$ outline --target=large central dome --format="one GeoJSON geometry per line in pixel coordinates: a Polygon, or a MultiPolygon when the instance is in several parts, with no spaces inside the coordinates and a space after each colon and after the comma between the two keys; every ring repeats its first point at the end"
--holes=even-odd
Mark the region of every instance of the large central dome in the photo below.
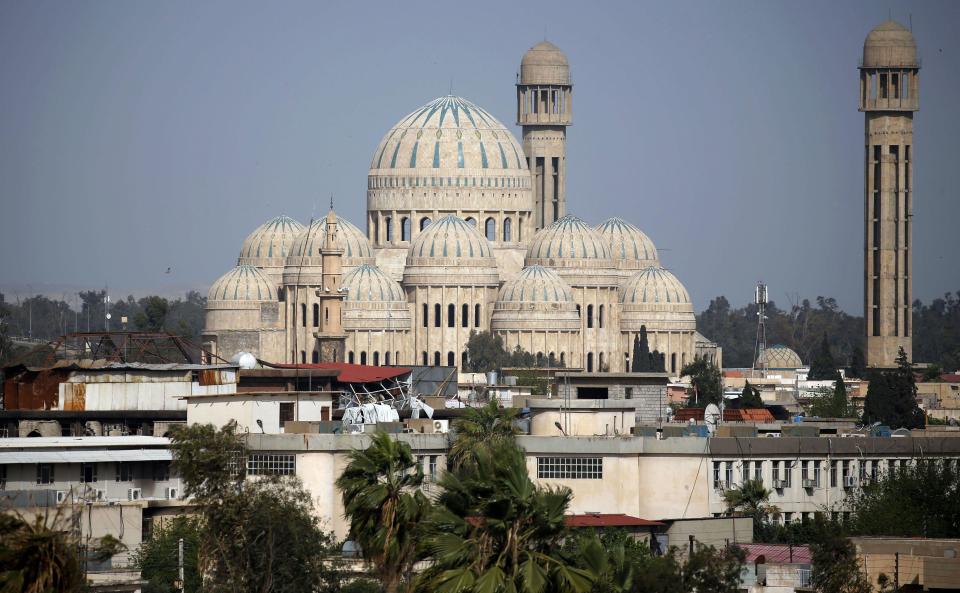
{"type": "Polygon", "coordinates": [[[507,128],[487,111],[462,97],[444,96],[430,102],[407,115],[388,131],[373,154],[368,180],[368,237],[376,248],[405,248],[431,222],[453,214],[475,224],[493,244],[518,244],[529,230],[532,205],[531,180],[527,160],[521,145],[507,128]]]}

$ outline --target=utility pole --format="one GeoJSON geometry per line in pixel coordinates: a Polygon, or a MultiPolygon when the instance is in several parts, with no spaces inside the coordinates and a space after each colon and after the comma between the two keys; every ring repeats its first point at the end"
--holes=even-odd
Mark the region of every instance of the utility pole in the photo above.
{"type": "Polygon", "coordinates": [[[899,591],[899,552],[895,552],[895,563],[894,586],[894,591],[897,592],[899,591]]]}
{"type": "Polygon", "coordinates": [[[184,542],[183,538],[179,538],[178,543],[178,577],[177,588],[181,593],[185,590],[184,573],[184,542]]]}

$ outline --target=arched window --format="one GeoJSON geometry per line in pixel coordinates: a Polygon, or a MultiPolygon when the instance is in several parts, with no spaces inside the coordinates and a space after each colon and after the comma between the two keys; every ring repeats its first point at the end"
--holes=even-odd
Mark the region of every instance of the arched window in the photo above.
{"type": "Polygon", "coordinates": [[[388,216],[385,218],[386,242],[392,242],[393,238],[392,218],[388,216]]]}
{"type": "Polygon", "coordinates": [[[465,222],[475,227],[476,227],[476,220],[472,217],[467,217],[465,220],[465,222]]]}
{"type": "Polygon", "coordinates": [[[447,327],[451,328],[455,327],[456,308],[454,304],[449,304],[447,308],[447,327]]]}
{"type": "Polygon", "coordinates": [[[461,370],[466,370],[468,366],[468,353],[467,351],[463,351],[461,355],[461,370]]]}
{"type": "Polygon", "coordinates": [[[480,327],[481,315],[481,311],[480,304],[475,304],[474,311],[474,327],[480,327]]]}
{"type": "Polygon", "coordinates": [[[441,355],[439,351],[435,351],[434,354],[434,366],[440,366],[441,362],[441,355]]]}
{"type": "Polygon", "coordinates": [[[594,317],[593,319],[594,311],[594,306],[591,304],[587,306],[587,328],[593,328],[594,324],[594,317]]]}
{"type": "Polygon", "coordinates": [[[319,351],[315,350],[312,353],[312,363],[316,364],[319,363],[319,351]]]}
{"type": "Polygon", "coordinates": [[[407,217],[403,217],[401,220],[401,241],[410,241],[410,219],[407,217]]]}
{"type": "Polygon", "coordinates": [[[420,224],[419,225],[420,231],[422,231],[431,223],[431,219],[429,217],[425,217],[420,220],[420,224]]]}
{"type": "Polygon", "coordinates": [[[503,223],[503,242],[511,242],[512,226],[512,222],[510,218],[506,218],[503,223]]]}
{"type": "Polygon", "coordinates": [[[486,219],[485,226],[485,234],[486,238],[490,241],[496,241],[496,223],[493,217],[486,219]]]}
{"type": "Polygon", "coordinates": [[[355,355],[353,351],[349,351],[348,354],[348,363],[353,364],[354,364],[355,360],[355,355]]]}
{"type": "Polygon", "coordinates": [[[395,351],[394,362],[394,364],[398,364],[397,365],[401,364],[400,353],[399,351],[395,351]]]}
{"type": "Polygon", "coordinates": [[[461,308],[461,327],[469,327],[469,304],[464,303],[461,308]]]}
{"type": "Polygon", "coordinates": [[[593,370],[593,353],[588,353],[587,356],[587,372],[592,372],[593,370]]]}
{"type": "Polygon", "coordinates": [[[599,328],[603,328],[604,326],[604,305],[601,304],[599,307],[598,316],[598,324],[599,328]]]}
{"type": "Polygon", "coordinates": [[[307,326],[307,307],[306,303],[302,303],[301,306],[301,318],[302,326],[305,327],[307,326]]]}
{"type": "Polygon", "coordinates": [[[366,351],[362,351],[360,354],[360,364],[362,365],[366,365],[367,363],[367,355],[366,351]]]}
{"type": "Polygon", "coordinates": [[[380,242],[380,232],[379,219],[376,214],[373,220],[373,240],[375,244],[380,242]]]}
{"type": "Polygon", "coordinates": [[[372,357],[374,366],[379,366],[379,352],[374,351],[372,357]]]}
{"type": "Polygon", "coordinates": [[[384,364],[386,365],[390,365],[391,354],[389,351],[385,351],[384,354],[384,364]]]}
{"type": "Polygon", "coordinates": [[[434,327],[441,327],[441,317],[442,313],[441,306],[438,302],[434,307],[434,327]]]}
{"type": "Polygon", "coordinates": [[[556,366],[556,362],[555,353],[551,352],[550,352],[548,356],[548,367],[552,367],[556,366]]]}
{"type": "Polygon", "coordinates": [[[604,354],[602,351],[598,356],[598,371],[604,372],[604,354]]]}
{"type": "Polygon", "coordinates": [[[447,366],[455,366],[456,362],[455,360],[455,356],[454,352],[450,351],[447,355],[447,366]]]}
{"type": "Polygon", "coordinates": [[[543,366],[544,358],[543,352],[537,352],[536,355],[536,365],[537,367],[541,367],[543,366]]]}
{"type": "Polygon", "coordinates": [[[671,373],[676,373],[676,353],[672,353],[671,356],[671,373]]]}
{"type": "Polygon", "coordinates": [[[422,327],[429,327],[429,309],[428,304],[424,303],[422,306],[422,327]]]}
{"type": "Polygon", "coordinates": [[[565,352],[561,352],[560,355],[560,366],[565,366],[565,352]]]}
{"type": "Polygon", "coordinates": [[[313,327],[319,327],[319,304],[314,304],[313,307],[313,327]]]}
{"type": "Polygon", "coordinates": [[[576,305],[576,310],[579,318],[581,315],[581,307],[578,303],[578,305],[576,305]]]}
{"type": "Polygon", "coordinates": [[[425,350],[422,353],[422,365],[427,367],[428,363],[428,354],[425,350]]]}

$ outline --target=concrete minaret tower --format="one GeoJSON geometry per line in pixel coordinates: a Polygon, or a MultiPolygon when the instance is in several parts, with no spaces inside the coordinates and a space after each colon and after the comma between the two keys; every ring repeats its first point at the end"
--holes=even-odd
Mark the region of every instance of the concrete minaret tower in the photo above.
{"type": "Polygon", "coordinates": [[[873,367],[893,367],[901,346],[912,360],[912,270],[911,242],[913,138],[913,113],[919,109],[919,64],[915,41],[910,31],[895,21],[886,21],[871,31],[865,40],[860,71],[859,110],[865,113],[865,145],[864,310],[866,337],[866,363],[873,367]]]}
{"type": "Polygon", "coordinates": [[[535,230],[548,226],[566,214],[566,198],[565,194],[566,166],[565,158],[566,128],[572,124],[572,87],[567,59],[561,50],[548,41],[543,41],[531,48],[522,59],[517,85],[518,113],[517,122],[522,128],[524,150],[527,156],[533,181],[534,217],[535,230]]]}
{"type": "Polygon", "coordinates": [[[342,326],[342,306],[346,296],[341,286],[343,248],[338,245],[338,219],[332,207],[326,216],[325,240],[320,250],[322,261],[322,286],[316,289],[316,295],[319,301],[322,314],[319,325],[319,329],[314,332],[319,353],[320,362],[343,362],[346,336],[342,326]]]}

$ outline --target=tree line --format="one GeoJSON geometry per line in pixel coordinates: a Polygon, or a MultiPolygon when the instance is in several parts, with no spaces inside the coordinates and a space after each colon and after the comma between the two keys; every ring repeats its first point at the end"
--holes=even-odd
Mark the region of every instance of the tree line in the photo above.
{"type": "MultiPolygon", "coordinates": [[[[766,336],[768,344],[783,344],[797,352],[805,363],[811,363],[820,350],[824,334],[838,366],[849,367],[863,357],[864,322],[862,317],[851,315],[841,310],[833,298],[818,296],[813,303],[805,299],[784,310],[771,301],[766,308],[766,336]]],[[[947,370],[960,369],[960,291],[933,300],[927,305],[918,300],[913,303],[912,326],[914,360],[936,364],[947,370]]],[[[700,332],[723,347],[723,362],[726,367],[750,367],[753,363],[757,326],[757,306],[751,303],[739,308],[733,308],[726,297],[718,296],[710,301],[709,307],[697,315],[697,327],[700,332]]]]}

